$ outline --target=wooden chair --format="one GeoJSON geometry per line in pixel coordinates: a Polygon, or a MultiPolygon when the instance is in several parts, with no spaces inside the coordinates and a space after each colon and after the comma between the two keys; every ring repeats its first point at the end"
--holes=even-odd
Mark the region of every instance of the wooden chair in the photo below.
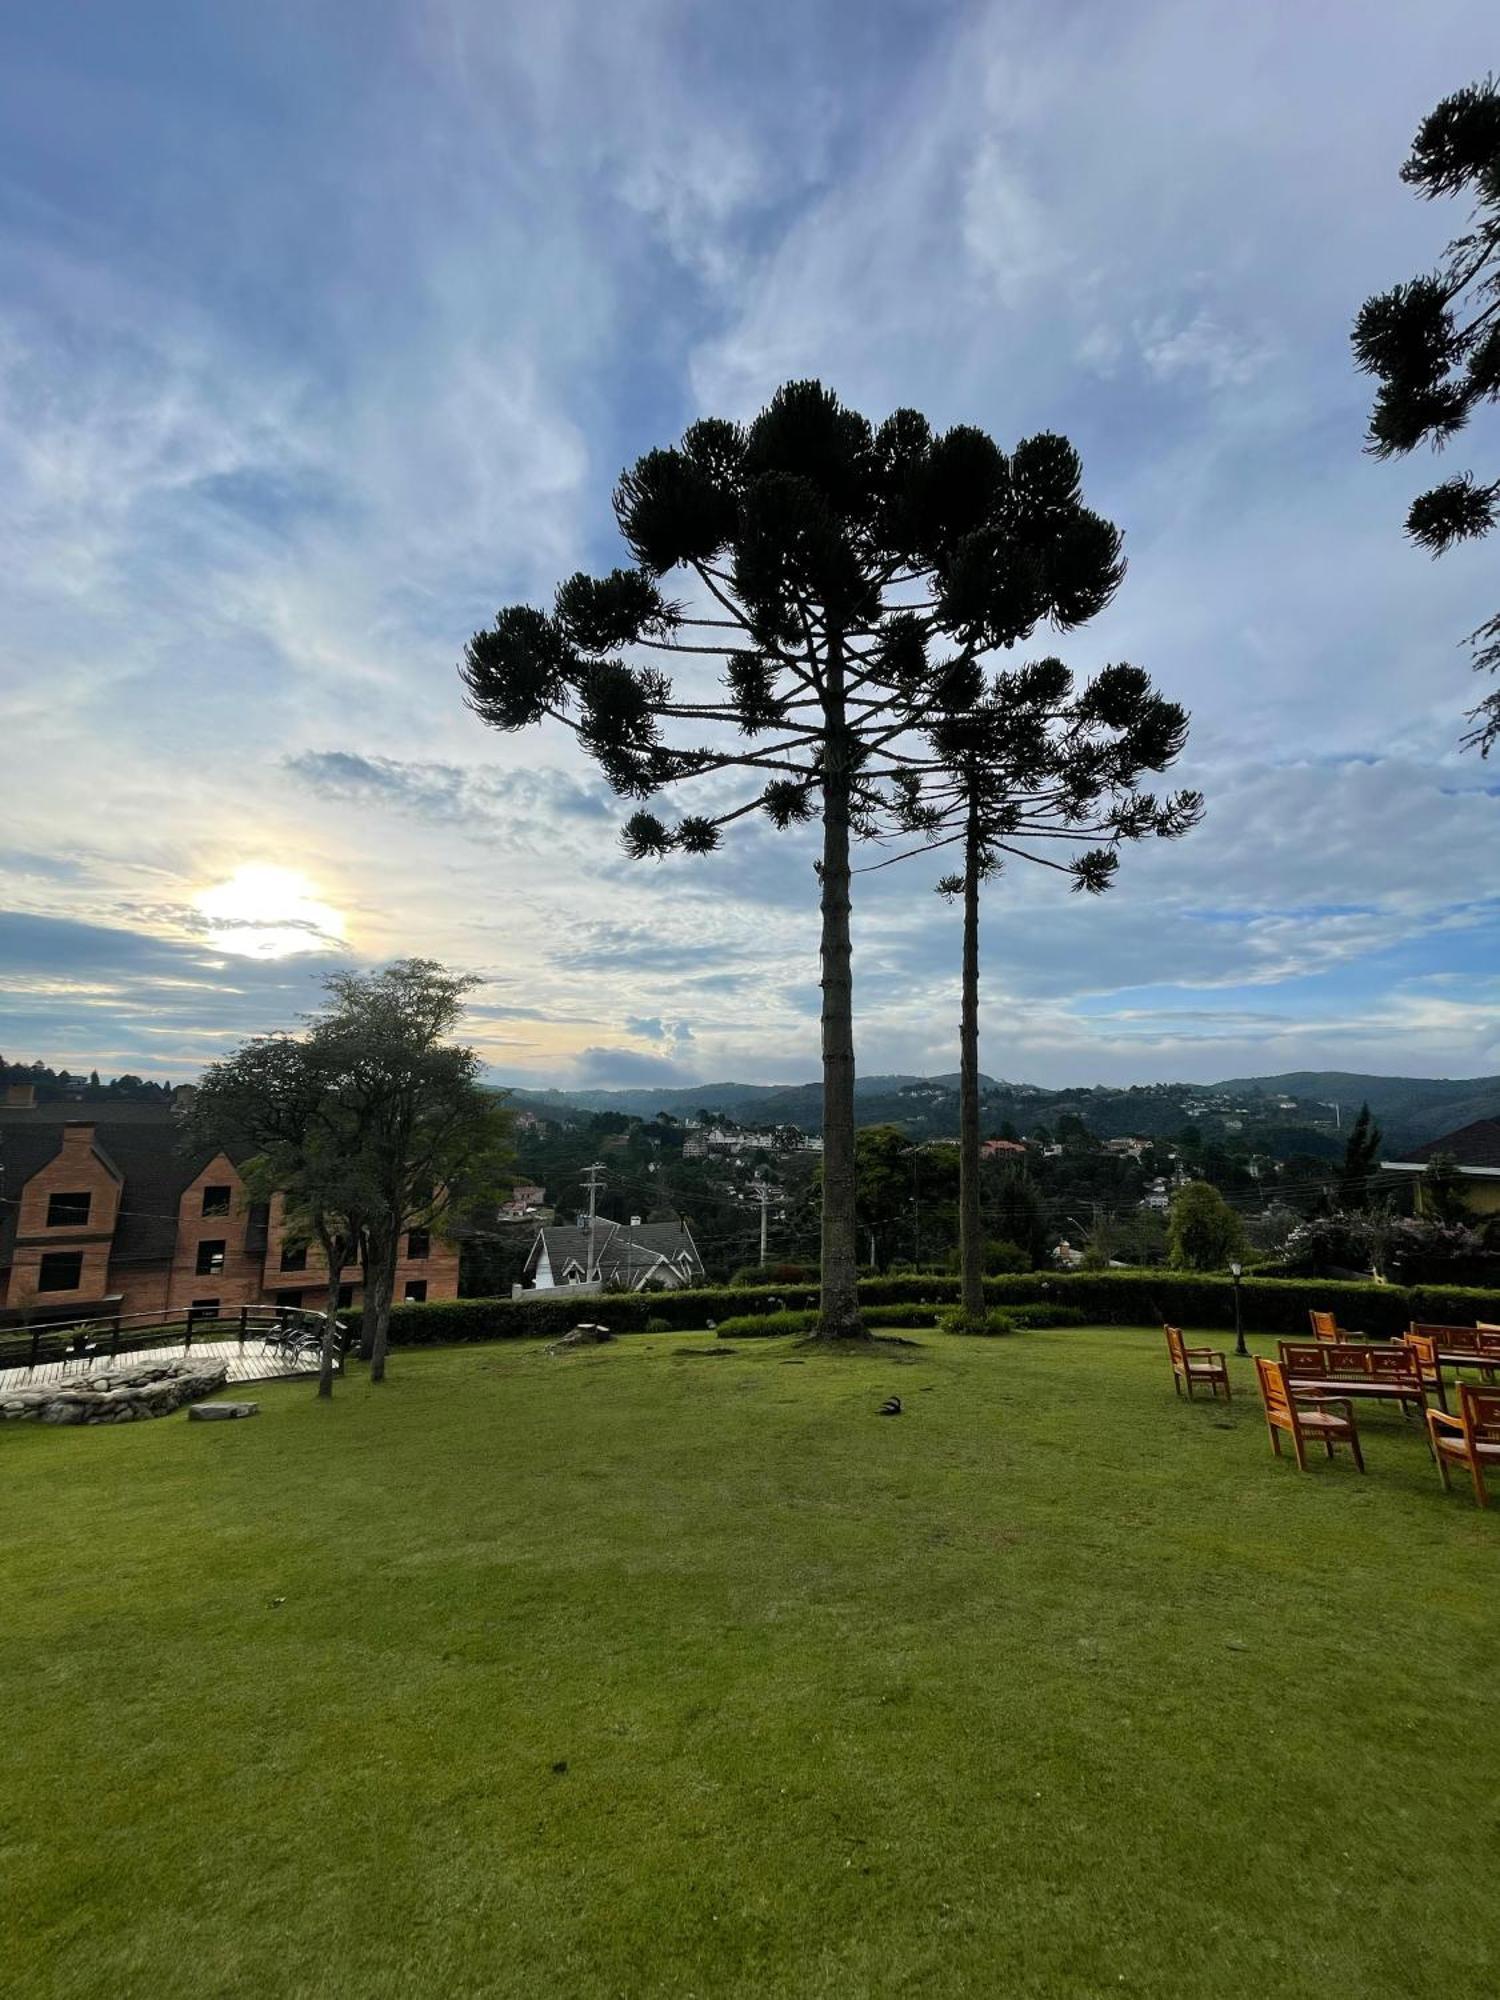
{"type": "Polygon", "coordinates": [[[1425,1409],[1425,1387],[1415,1354],[1402,1342],[1384,1347],[1373,1343],[1279,1343],[1280,1360],[1292,1394],[1340,1395],[1345,1398],[1399,1402],[1403,1415],[1418,1414],[1425,1409]]]}
{"type": "Polygon", "coordinates": [[[1193,1396],[1195,1383],[1208,1385],[1216,1398],[1221,1387],[1225,1401],[1231,1400],[1231,1389],[1224,1352],[1207,1347],[1187,1347],[1180,1328],[1165,1324],[1164,1331],[1173,1370],[1175,1392],[1180,1397],[1185,1386],[1189,1401],[1193,1396]]]}
{"type": "Polygon", "coordinates": [[[1451,1490],[1449,1467],[1456,1462],[1468,1466],[1478,1506],[1489,1506],[1485,1467],[1500,1468],[1500,1391],[1461,1383],[1457,1386],[1461,1413],[1455,1417],[1443,1411],[1428,1411],[1429,1436],[1444,1489],[1451,1490]]]}
{"type": "Polygon", "coordinates": [[[1343,1328],[1338,1325],[1336,1314],[1310,1309],[1309,1316],[1314,1339],[1331,1343],[1340,1343],[1352,1340],[1359,1340],[1365,1337],[1362,1332],[1343,1328]]]}
{"type": "Polygon", "coordinates": [[[1481,1324],[1473,1327],[1433,1323],[1411,1322],[1410,1332],[1427,1336],[1435,1341],[1442,1360],[1451,1369],[1471,1367],[1479,1370],[1486,1384],[1493,1384],[1500,1366],[1500,1329],[1481,1324]]]}
{"type": "Polygon", "coordinates": [[[1328,1458],[1333,1459],[1335,1444],[1347,1444],[1361,1474],[1365,1469],[1351,1401],[1291,1391],[1282,1365],[1256,1356],[1256,1368],[1273,1453],[1279,1458],[1282,1454],[1280,1439],[1283,1432],[1290,1436],[1298,1468],[1306,1471],[1306,1445],[1308,1438],[1321,1438],[1328,1458]]]}

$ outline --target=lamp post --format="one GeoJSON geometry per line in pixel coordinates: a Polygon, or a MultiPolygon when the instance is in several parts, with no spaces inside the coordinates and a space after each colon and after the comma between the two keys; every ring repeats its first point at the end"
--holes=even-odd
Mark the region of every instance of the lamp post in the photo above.
{"type": "Polygon", "coordinates": [[[1235,1353],[1237,1357],[1249,1358],[1249,1351],[1246,1345],[1242,1321],[1241,1300],[1241,1280],[1244,1268],[1240,1261],[1232,1261],[1229,1267],[1233,1282],[1234,1316],[1236,1339],[1235,1353]]]}

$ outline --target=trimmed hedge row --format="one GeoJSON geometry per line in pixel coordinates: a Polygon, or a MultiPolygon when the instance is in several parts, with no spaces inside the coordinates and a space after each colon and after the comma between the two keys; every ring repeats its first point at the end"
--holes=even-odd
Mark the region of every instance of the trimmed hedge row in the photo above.
{"type": "MultiPolygon", "coordinates": [[[[394,1306],[390,1319],[393,1345],[415,1346],[557,1336],[584,1319],[604,1324],[614,1333],[643,1332],[649,1323],[671,1331],[699,1331],[712,1322],[815,1309],[818,1301],[815,1285],[718,1288],[642,1294],[556,1295],[523,1299],[466,1299],[394,1306]]],[[[1008,1275],[985,1280],[986,1300],[1003,1308],[1050,1304],[1072,1308],[1089,1324],[1156,1325],[1166,1320],[1195,1329],[1233,1329],[1233,1284],[1227,1277],[1150,1269],[1008,1275]]],[[[1484,1319],[1500,1323],[1500,1292],[1458,1287],[1402,1287],[1358,1282],[1245,1277],[1241,1289],[1245,1328],[1278,1335],[1306,1335],[1310,1307],[1333,1310],[1342,1324],[1375,1337],[1395,1337],[1413,1320],[1465,1324],[1484,1319]]],[[[861,1301],[869,1307],[950,1305],[959,1297],[956,1277],[905,1275],[860,1281],[861,1301]]],[[[920,1326],[934,1323],[933,1316],[912,1312],[903,1323],[920,1326]]],[[[357,1333],[361,1313],[355,1308],[341,1315],[357,1333]]],[[[883,1312],[875,1324],[895,1323],[883,1312]]]]}

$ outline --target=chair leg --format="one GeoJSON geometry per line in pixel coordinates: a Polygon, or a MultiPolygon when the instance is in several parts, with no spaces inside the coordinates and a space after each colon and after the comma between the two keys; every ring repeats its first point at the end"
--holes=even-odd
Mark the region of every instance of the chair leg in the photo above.
{"type": "Polygon", "coordinates": [[[1349,1436],[1349,1442],[1353,1458],[1359,1471],[1364,1474],[1365,1468],[1360,1441],[1357,1431],[1351,1429],[1349,1436]]]}
{"type": "Polygon", "coordinates": [[[1274,1455],[1279,1459],[1282,1455],[1279,1429],[1268,1420],[1268,1432],[1274,1455]]]}
{"type": "Polygon", "coordinates": [[[1444,1491],[1451,1492],[1451,1479],[1448,1463],[1446,1456],[1430,1438],[1430,1444],[1437,1466],[1444,1491]]]}
{"type": "Polygon", "coordinates": [[[1296,1460],[1299,1470],[1305,1472],[1307,1468],[1305,1446],[1304,1440],[1300,1428],[1294,1428],[1291,1433],[1296,1460]]]}
{"type": "Polygon", "coordinates": [[[1474,1455],[1470,1461],[1471,1474],[1477,1505],[1486,1509],[1490,1503],[1483,1469],[1478,1457],[1474,1455]]]}

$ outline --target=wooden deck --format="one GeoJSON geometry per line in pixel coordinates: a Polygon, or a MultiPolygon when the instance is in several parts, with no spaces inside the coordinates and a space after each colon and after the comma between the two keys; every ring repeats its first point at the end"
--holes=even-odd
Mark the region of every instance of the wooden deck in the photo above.
{"type": "Polygon", "coordinates": [[[241,1384],[293,1377],[315,1377],[318,1371],[316,1362],[305,1364],[286,1360],[263,1348],[260,1338],[254,1335],[242,1345],[237,1339],[218,1341],[195,1339],[190,1349],[177,1345],[160,1345],[118,1353],[113,1359],[103,1355],[82,1359],[41,1361],[33,1370],[23,1366],[0,1370],[0,1391],[13,1387],[41,1387],[80,1380],[95,1368],[118,1369],[153,1361],[190,1358],[225,1363],[228,1368],[228,1384],[241,1384]]]}

